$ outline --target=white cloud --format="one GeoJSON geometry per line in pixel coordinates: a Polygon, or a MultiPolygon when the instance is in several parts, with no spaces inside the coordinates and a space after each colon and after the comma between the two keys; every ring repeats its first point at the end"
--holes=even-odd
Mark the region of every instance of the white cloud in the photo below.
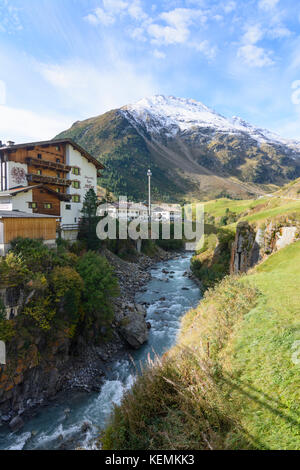
{"type": "Polygon", "coordinates": [[[103,0],[102,4],[104,8],[100,7],[93,10],[94,11],[83,18],[93,25],[97,25],[101,24],[107,26],[112,25],[115,21],[117,16],[121,14],[125,10],[130,6],[130,15],[132,16],[139,13],[139,0],[134,0],[130,5],[126,2],[122,0],[103,0]]]}
{"type": "Polygon", "coordinates": [[[192,45],[197,51],[201,52],[209,59],[214,59],[216,55],[217,51],[217,47],[216,46],[212,46],[208,40],[205,40],[196,44],[195,43],[192,45]]]}
{"type": "Polygon", "coordinates": [[[96,8],[93,13],[87,15],[84,19],[90,23],[90,24],[95,25],[104,24],[102,25],[108,26],[114,23],[115,22],[115,18],[109,13],[105,11],[101,8],[96,8]]]}
{"type": "Polygon", "coordinates": [[[224,13],[229,13],[236,9],[236,2],[234,1],[228,1],[230,2],[225,2],[227,3],[223,5],[223,10],[226,12],[224,13]]]}
{"type": "Polygon", "coordinates": [[[163,52],[159,50],[155,49],[153,52],[154,57],[158,59],[162,59],[166,58],[166,54],[163,52]]]}
{"type": "Polygon", "coordinates": [[[133,18],[140,21],[148,18],[148,16],[143,10],[140,0],[133,0],[128,6],[128,14],[133,18]]]}
{"type": "Polygon", "coordinates": [[[269,32],[264,30],[260,24],[253,24],[246,26],[244,34],[241,41],[241,45],[238,49],[237,57],[243,60],[243,62],[252,67],[257,67],[259,68],[272,65],[274,62],[271,56],[272,52],[266,50],[262,47],[258,47],[257,43],[262,40],[269,32]]]}
{"type": "Polygon", "coordinates": [[[250,25],[252,26],[248,26],[242,40],[246,45],[251,44],[255,44],[263,38],[264,34],[262,30],[260,25],[250,25]]]}
{"type": "Polygon", "coordinates": [[[4,105],[6,102],[6,85],[4,81],[0,80],[0,105],[4,105]]]}
{"type": "Polygon", "coordinates": [[[20,13],[20,9],[9,4],[9,0],[0,0],[0,32],[13,33],[17,31],[21,31],[23,28],[20,18],[19,13],[20,13]]]}
{"type": "Polygon", "coordinates": [[[106,11],[113,13],[118,13],[122,11],[128,7],[128,2],[126,2],[122,0],[103,0],[103,6],[106,11]]]}
{"type": "Polygon", "coordinates": [[[271,38],[278,39],[289,37],[293,34],[292,33],[288,28],[284,26],[279,24],[280,25],[275,26],[269,30],[268,34],[271,38]]]}
{"type": "Polygon", "coordinates": [[[22,142],[38,140],[46,140],[52,138],[64,129],[68,128],[72,122],[70,119],[63,119],[57,116],[50,117],[48,111],[43,114],[39,114],[25,109],[21,109],[5,106],[0,106],[0,118],[1,140],[12,140],[18,142],[22,142]]]}
{"type": "Polygon", "coordinates": [[[196,20],[203,24],[206,20],[206,17],[201,10],[182,8],[176,8],[168,12],[161,13],[159,16],[167,25],[164,25],[153,23],[148,27],[148,32],[151,37],[153,42],[159,44],[179,44],[184,43],[188,40],[190,33],[189,26],[196,20]]]}
{"type": "Polygon", "coordinates": [[[260,0],[258,5],[260,6],[258,7],[264,10],[271,10],[276,7],[279,2],[279,0],[260,0]]]}
{"type": "Polygon", "coordinates": [[[292,103],[296,105],[300,105],[300,80],[297,80],[293,82],[291,87],[293,91],[294,90],[291,96],[291,99],[292,103]]]}
{"type": "Polygon", "coordinates": [[[266,52],[263,48],[256,46],[252,44],[247,45],[241,46],[238,50],[238,57],[244,61],[247,64],[252,67],[259,67],[270,66],[275,62],[270,58],[270,53],[266,52]]]}

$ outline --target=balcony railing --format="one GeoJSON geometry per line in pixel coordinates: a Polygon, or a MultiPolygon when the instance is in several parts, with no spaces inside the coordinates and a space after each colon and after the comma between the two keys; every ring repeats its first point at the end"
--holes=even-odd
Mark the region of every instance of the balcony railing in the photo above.
{"type": "Polygon", "coordinates": [[[33,182],[50,184],[54,185],[69,186],[72,184],[72,181],[66,179],[55,177],[46,176],[33,174],[27,174],[27,178],[28,182],[33,182]]]}
{"type": "Polygon", "coordinates": [[[65,165],[60,163],[31,157],[27,157],[26,160],[29,165],[35,166],[52,169],[61,171],[65,172],[69,172],[71,170],[71,166],[65,165]]]}

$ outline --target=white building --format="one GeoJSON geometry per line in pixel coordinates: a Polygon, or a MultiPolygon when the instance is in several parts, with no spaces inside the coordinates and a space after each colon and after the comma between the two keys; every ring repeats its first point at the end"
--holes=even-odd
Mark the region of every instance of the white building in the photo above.
{"type": "Polygon", "coordinates": [[[78,225],[85,195],[90,188],[97,192],[97,179],[100,175],[99,171],[104,168],[102,164],[75,142],[70,139],[60,139],[58,140],[28,143],[15,145],[12,141],[5,145],[0,142],[0,210],[15,210],[32,213],[45,214],[55,216],[59,219],[63,237],[73,239],[77,237],[78,225]]]}

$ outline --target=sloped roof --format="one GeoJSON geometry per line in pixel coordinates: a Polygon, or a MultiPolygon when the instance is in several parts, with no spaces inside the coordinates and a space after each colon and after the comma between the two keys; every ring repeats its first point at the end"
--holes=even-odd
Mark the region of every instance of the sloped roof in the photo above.
{"type": "Polygon", "coordinates": [[[41,184],[37,185],[22,187],[17,187],[9,190],[3,191],[0,192],[0,197],[3,196],[8,196],[17,194],[23,192],[27,192],[32,190],[43,186],[44,185],[41,184]]]}
{"type": "Polygon", "coordinates": [[[14,210],[16,211],[10,211],[0,210],[0,218],[52,218],[56,219],[60,217],[43,214],[30,213],[14,210]]]}
{"type": "Polygon", "coordinates": [[[8,146],[0,147],[0,153],[2,152],[13,151],[22,148],[30,147],[35,146],[42,146],[60,144],[65,144],[67,143],[71,145],[83,155],[92,163],[96,166],[97,169],[103,169],[105,168],[101,163],[82,147],[70,138],[63,139],[59,139],[44,141],[10,145],[8,146]]]}

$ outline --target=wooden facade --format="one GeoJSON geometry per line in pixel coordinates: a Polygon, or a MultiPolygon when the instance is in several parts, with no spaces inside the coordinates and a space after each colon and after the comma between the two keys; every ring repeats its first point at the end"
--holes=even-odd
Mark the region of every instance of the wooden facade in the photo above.
{"type": "Polygon", "coordinates": [[[40,183],[46,186],[43,188],[37,188],[33,189],[33,205],[32,209],[33,213],[48,214],[46,215],[60,216],[60,200],[62,199],[59,194],[66,195],[66,190],[70,183],[66,178],[67,173],[72,169],[66,165],[66,144],[62,143],[58,144],[53,144],[35,145],[22,148],[8,149],[9,161],[13,161],[19,163],[26,163],[28,166],[28,172],[27,177],[29,186],[34,186],[40,183]],[[47,191],[48,187],[52,192],[47,191]]]}
{"type": "Polygon", "coordinates": [[[3,233],[4,243],[7,244],[11,242],[15,238],[19,237],[35,239],[44,239],[45,241],[52,240],[56,240],[56,219],[54,218],[40,217],[42,218],[28,217],[24,218],[20,217],[7,217],[6,219],[4,215],[0,220],[1,223],[3,223],[3,233]]]}

